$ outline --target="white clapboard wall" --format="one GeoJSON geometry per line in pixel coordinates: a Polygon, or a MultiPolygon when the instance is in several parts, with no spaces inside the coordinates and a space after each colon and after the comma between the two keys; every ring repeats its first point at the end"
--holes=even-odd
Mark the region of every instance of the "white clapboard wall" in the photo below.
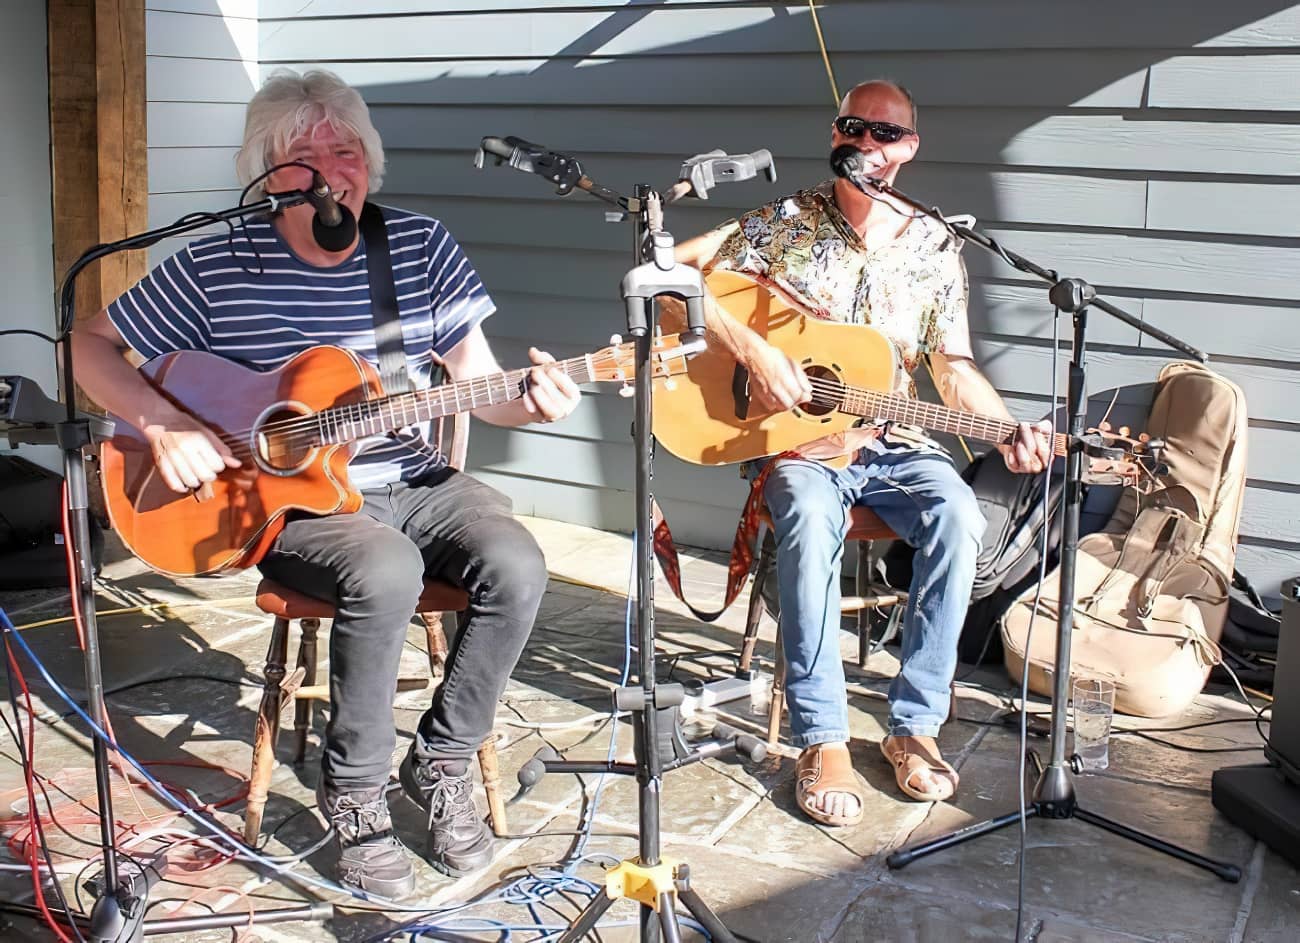
{"type": "MultiPolygon", "coordinates": [[[[1242,523],[1240,566],[1269,592],[1300,567],[1300,334],[1294,326],[1300,303],[1300,8],[1286,2],[994,0],[839,0],[819,5],[822,25],[840,87],[882,73],[909,85],[921,105],[922,157],[899,178],[900,187],[949,213],[972,212],[987,232],[1040,264],[1089,279],[1119,305],[1211,352],[1215,367],[1245,389],[1251,412],[1250,487],[1242,523]]],[[[534,341],[563,356],[598,346],[623,325],[617,283],[630,262],[630,229],[603,221],[605,205],[579,192],[561,200],[541,179],[504,168],[473,169],[470,158],[482,135],[517,135],[580,157],[589,177],[625,193],[638,181],[667,186],[686,157],[712,149],[773,151],[781,179],[719,187],[704,201],[669,209],[668,228],[682,239],[754,205],[824,177],[833,105],[806,3],[684,0],[371,0],[149,1],[151,218],[160,224],[199,206],[225,206],[237,196],[231,168],[253,59],[264,76],[277,66],[331,68],[362,89],[388,148],[389,173],[380,199],[441,217],[462,241],[501,308],[488,327],[503,360],[516,365],[534,341]]],[[[609,528],[631,527],[630,403],[609,389],[590,389],[583,409],[559,426],[512,432],[476,425],[470,459],[477,473],[511,494],[521,512],[609,528]]],[[[1025,417],[1046,413],[1051,385],[1053,320],[1041,288],[974,246],[967,248],[977,353],[991,378],[1025,417]]],[[[729,543],[745,489],[732,470],[688,467],[660,453],[655,487],[680,540],[716,547],[729,543]]],[[[1121,419],[1140,418],[1158,368],[1174,354],[1098,312],[1091,317],[1090,384],[1098,411],[1116,397],[1121,419]]]]}

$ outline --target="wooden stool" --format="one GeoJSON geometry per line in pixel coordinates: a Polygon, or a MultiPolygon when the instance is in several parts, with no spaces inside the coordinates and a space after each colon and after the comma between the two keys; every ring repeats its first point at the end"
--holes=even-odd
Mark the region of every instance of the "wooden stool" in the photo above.
{"type": "MultiPolygon", "coordinates": [[[[329,701],[328,684],[317,684],[317,638],[321,620],[335,617],[335,605],[295,591],[264,577],[255,593],[257,607],[275,618],[265,666],[263,693],[256,723],[243,840],[254,845],[260,831],[274,763],[274,748],[283,708],[291,701],[295,704],[295,739],[294,766],[302,766],[315,701],[329,701]],[[301,635],[294,672],[286,672],[289,622],[298,619],[301,635]]],[[[443,612],[461,612],[468,604],[468,595],[460,588],[426,578],[416,611],[425,625],[430,671],[435,684],[442,676],[449,647],[442,626],[443,612]]],[[[504,804],[499,791],[499,772],[494,733],[484,741],[477,754],[488,803],[490,822],[496,835],[508,832],[504,804]]],[[[404,678],[398,680],[397,691],[428,688],[430,678],[404,678]]]]}

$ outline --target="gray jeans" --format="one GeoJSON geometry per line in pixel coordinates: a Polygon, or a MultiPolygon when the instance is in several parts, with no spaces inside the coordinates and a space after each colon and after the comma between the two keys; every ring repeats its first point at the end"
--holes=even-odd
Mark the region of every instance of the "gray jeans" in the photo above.
{"type": "Polygon", "coordinates": [[[471,599],[450,649],[446,676],[418,725],[420,754],[451,759],[470,758],[492,729],[496,707],[531,630],[548,579],[543,556],[531,534],[511,516],[509,499],[494,489],[453,469],[443,469],[413,483],[400,483],[366,492],[361,512],[323,517],[301,516],[291,519],[259,567],[264,574],[297,590],[335,604],[337,612],[330,638],[330,714],[322,763],[325,779],[340,789],[372,788],[387,781],[396,741],[392,704],[401,653],[426,574],[464,588],[471,599]]]}

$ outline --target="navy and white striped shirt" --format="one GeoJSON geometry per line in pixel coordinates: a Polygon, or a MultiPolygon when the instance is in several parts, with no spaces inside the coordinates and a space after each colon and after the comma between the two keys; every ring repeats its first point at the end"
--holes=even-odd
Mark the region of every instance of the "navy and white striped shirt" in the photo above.
{"type": "MultiPolygon", "coordinates": [[[[126,342],[146,359],[179,350],[207,351],[259,370],[271,369],[310,347],[329,344],[344,347],[378,367],[364,237],[348,260],[329,268],[314,267],[296,256],[265,217],[235,231],[233,242],[226,233],[199,239],[163,262],[108,307],[108,315],[126,342]]],[[[415,388],[428,388],[433,364],[431,352],[444,356],[496,309],[458,243],[439,221],[424,216],[383,206],[408,370],[415,388]]],[[[424,427],[366,439],[350,466],[352,483],[359,489],[375,488],[398,480],[412,480],[445,464],[424,427]]]]}

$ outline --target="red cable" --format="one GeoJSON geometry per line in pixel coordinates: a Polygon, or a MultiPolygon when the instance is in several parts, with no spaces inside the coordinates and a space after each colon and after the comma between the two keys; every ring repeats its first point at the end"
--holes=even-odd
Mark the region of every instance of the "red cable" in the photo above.
{"type": "MultiPolygon", "coordinates": [[[[34,714],[31,704],[30,693],[24,677],[10,647],[6,646],[6,653],[12,677],[17,680],[23,694],[27,711],[28,735],[22,760],[29,809],[33,814],[31,829],[40,835],[39,812],[36,802],[34,776],[34,714]]],[[[46,923],[62,943],[72,943],[71,938],[65,934],[46,904],[40,880],[40,863],[37,857],[37,845],[33,842],[27,842],[27,862],[31,868],[34,899],[46,923]]],[[[51,880],[58,880],[57,873],[51,873],[51,880]]],[[[15,721],[21,724],[21,719],[16,717],[15,721]]]]}

